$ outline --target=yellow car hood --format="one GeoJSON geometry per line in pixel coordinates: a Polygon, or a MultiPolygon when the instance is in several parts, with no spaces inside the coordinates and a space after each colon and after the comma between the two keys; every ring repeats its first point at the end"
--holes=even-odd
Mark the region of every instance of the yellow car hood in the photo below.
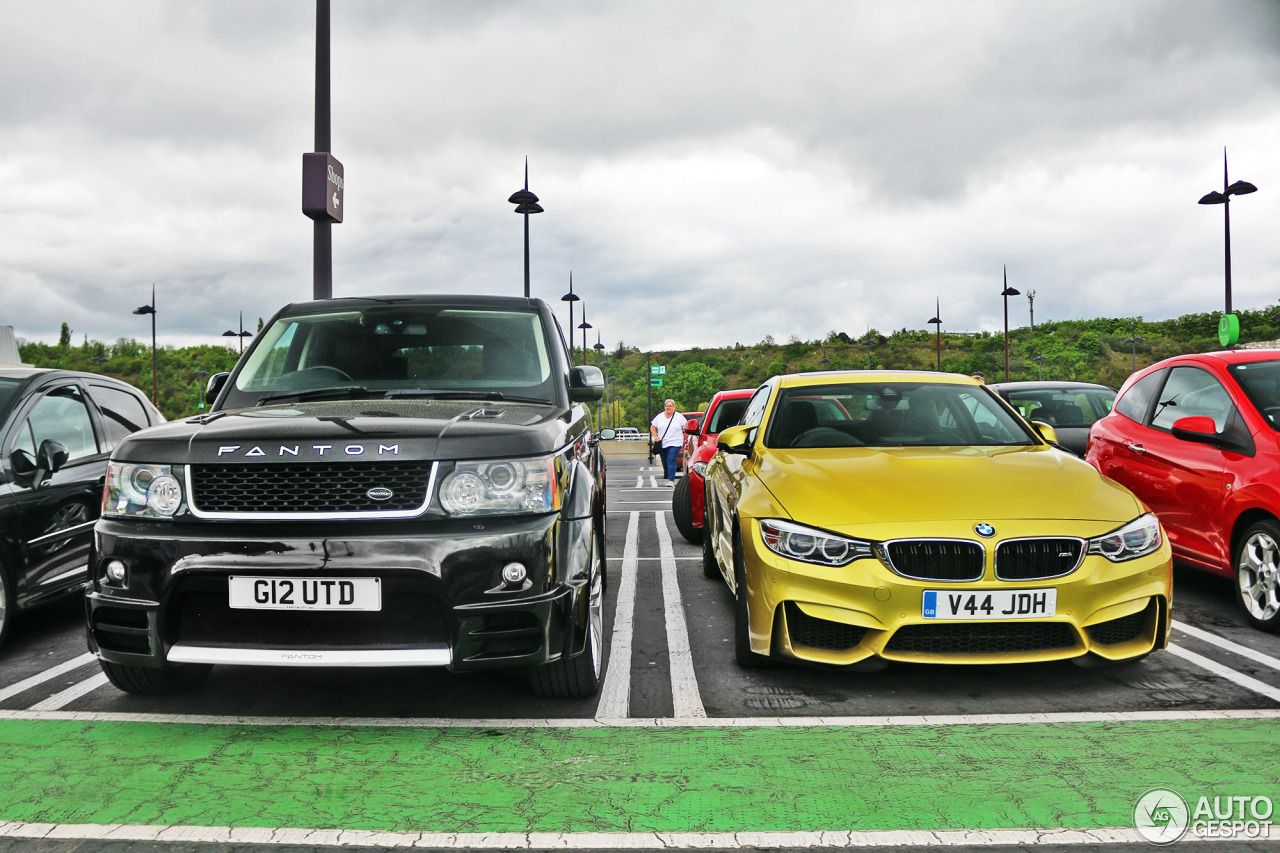
{"type": "Polygon", "coordinates": [[[797,522],[833,529],[869,524],[895,524],[904,522],[1032,520],[1070,520],[1124,523],[1143,513],[1144,507],[1133,495],[1079,459],[1048,447],[932,447],[924,448],[863,448],[764,450],[756,474],[783,511],[797,522]]]}

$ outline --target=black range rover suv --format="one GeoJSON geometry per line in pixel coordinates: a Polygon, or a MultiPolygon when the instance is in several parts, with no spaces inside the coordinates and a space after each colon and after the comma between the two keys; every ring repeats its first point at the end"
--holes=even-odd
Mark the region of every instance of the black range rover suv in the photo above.
{"type": "Polygon", "coordinates": [[[441,666],[456,670],[527,667],[536,694],[577,698],[598,692],[602,666],[604,469],[583,403],[601,397],[604,380],[595,366],[570,367],[561,331],[546,303],[536,299],[456,296],[392,296],[325,300],[287,306],[273,317],[232,372],[210,378],[210,413],[147,430],[123,440],[111,455],[87,600],[89,644],[114,686],[131,693],[171,693],[198,686],[214,664],[285,666],[441,666]]]}

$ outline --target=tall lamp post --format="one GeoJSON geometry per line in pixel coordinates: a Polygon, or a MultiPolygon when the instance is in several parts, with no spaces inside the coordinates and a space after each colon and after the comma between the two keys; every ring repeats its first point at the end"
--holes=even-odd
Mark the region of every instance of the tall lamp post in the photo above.
{"type": "Polygon", "coordinates": [[[1004,373],[1006,382],[1010,381],[1010,362],[1008,328],[1008,297],[1020,295],[1020,291],[1007,285],[1007,266],[1004,269],[1004,289],[1001,294],[1004,299],[1004,362],[1005,368],[1004,373]]]}
{"type": "Polygon", "coordinates": [[[243,313],[240,311],[239,320],[239,331],[228,330],[221,334],[225,337],[239,337],[239,352],[243,354],[243,342],[245,338],[253,335],[244,329],[243,324],[243,313]]]}
{"type": "Polygon", "coordinates": [[[1225,314],[1232,315],[1231,280],[1231,250],[1229,216],[1230,196],[1249,194],[1257,191],[1257,187],[1249,182],[1239,180],[1228,185],[1227,151],[1224,147],[1224,163],[1223,180],[1224,188],[1222,192],[1213,191],[1203,196],[1197,203],[1205,205],[1218,204],[1223,205],[1224,211],[1225,275],[1225,314]]]}
{"type": "Polygon", "coordinates": [[[153,389],[152,399],[153,405],[158,405],[156,358],[156,311],[155,286],[153,282],[151,303],[134,309],[132,313],[136,315],[151,315],[152,337],[152,367],[153,389]]]}
{"type": "Polygon", "coordinates": [[[587,360],[587,352],[588,348],[587,341],[587,330],[593,328],[593,326],[587,322],[585,315],[585,303],[582,311],[583,321],[579,324],[578,328],[582,329],[583,341],[582,347],[583,353],[583,360],[585,364],[587,360]]]}
{"type": "Polygon", "coordinates": [[[940,333],[941,322],[940,315],[940,301],[936,297],[935,315],[927,323],[936,325],[935,335],[936,353],[936,370],[941,372],[941,356],[940,333]]]}
{"type": "Polygon", "coordinates": [[[565,301],[569,303],[569,346],[570,366],[573,366],[573,332],[574,328],[573,319],[573,303],[580,301],[580,297],[573,292],[573,282],[572,273],[570,270],[569,285],[569,292],[561,297],[561,301],[565,301]]]}
{"type": "Polygon", "coordinates": [[[1136,344],[1145,340],[1144,338],[1135,334],[1125,339],[1123,343],[1132,345],[1131,346],[1133,361],[1133,368],[1132,372],[1136,372],[1136,344]]]}
{"type": "Polygon", "coordinates": [[[543,212],[544,209],[540,206],[538,197],[528,189],[528,160],[526,156],[524,187],[511,195],[508,202],[517,205],[514,212],[524,217],[524,295],[527,299],[530,295],[529,244],[529,215],[543,212]]]}

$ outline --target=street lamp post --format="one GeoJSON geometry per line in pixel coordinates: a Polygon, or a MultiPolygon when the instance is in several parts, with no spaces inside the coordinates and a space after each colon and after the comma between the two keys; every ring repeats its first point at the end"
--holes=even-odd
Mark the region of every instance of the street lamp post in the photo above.
{"type": "Polygon", "coordinates": [[[936,370],[941,372],[941,356],[940,333],[941,322],[940,315],[940,301],[936,297],[935,315],[927,322],[936,325],[935,335],[936,353],[936,370]]]}
{"type": "Polygon", "coordinates": [[[152,399],[153,405],[158,405],[157,380],[156,357],[156,311],[155,286],[153,282],[151,303],[134,309],[132,313],[136,315],[151,315],[152,337],[152,367],[153,389],[152,399]]]}
{"type": "Polygon", "coordinates": [[[573,303],[580,301],[580,297],[573,292],[573,282],[572,273],[570,270],[569,285],[569,292],[561,297],[561,301],[565,301],[569,303],[569,346],[570,366],[573,365],[573,303]]]}
{"type": "Polygon", "coordinates": [[[1132,345],[1131,346],[1133,361],[1133,372],[1136,372],[1137,367],[1136,362],[1136,344],[1145,340],[1144,338],[1135,334],[1125,339],[1123,343],[1132,345]]]}
{"type": "Polygon", "coordinates": [[[529,215],[543,212],[544,209],[540,206],[538,197],[528,189],[528,160],[526,156],[524,187],[511,195],[508,202],[517,205],[514,212],[523,215],[524,219],[524,295],[527,299],[530,295],[529,246],[529,226],[528,219],[529,215]]]}
{"type": "Polygon", "coordinates": [[[582,347],[583,353],[583,360],[585,364],[587,360],[587,351],[588,347],[587,342],[587,330],[593,328],[593,326],[587,322],[585,315],[585,303],[582,311],[583,321],[579,324],[578,328],[582,329],[583,339],[583,343],[582,347]]]}
{"type": "Polygon", "coordinates": [[[1007,266],[1004,269],[1004,281],[1005,287],[1001,294],[1004,299],[1004,346],[1005,382],[1010,381],[1010,362],[1008,328],[1008,297],[1020,295],[1020,291],[1007,285],[1007,266]]]}
{"type": "Polygon", "coordinates": [[[1042,354],[1034,356],[1034,360],[1037,361],[1038,371],[1038,378],[1043,381],[1043,361],[1047,358],[1042,354]]]}
{"type": "Polygon", "coordinates": [[[1224,165],[1223,178],[1224,188],[1221,193],[1214,191],[1203,196],[1197,203],[1202,204],[1222,204],[1224,209],[1225,278],[1225,314],[1232,314],[1231,281],[1231,250],[1229,216],[1230,196],[1249,194],[1257,191],[1257,187],[1251,183],[1240,180],[1228,185],[1227,151],[1224,147],[1224,165]]]}
{"type": "Polygon", "coordinates": [[[252,336],[252,334],[244,329],[243,324],[243,313],[240,311],[239,320],[239,331],[228,330],[221,334],[225,337],[239,337],[239,352],[243,354],[243,342],[245,337],[252,336]]]}

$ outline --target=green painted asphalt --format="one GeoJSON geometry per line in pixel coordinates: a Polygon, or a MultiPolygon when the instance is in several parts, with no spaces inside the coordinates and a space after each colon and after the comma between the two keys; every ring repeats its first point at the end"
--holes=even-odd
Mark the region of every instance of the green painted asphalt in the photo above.
{"type": "Polygon", "coordinates": [[[1247,720],[857,727],[454,728],[208,725],[108,721],[0,720],[0,820],[41,823],[337,828],[389,831],[473,832],[701,832],[1022,828],[1097,828],[1131,826],[1135,800],[1154,787],[1171,788],[1186,797],[1238,795],[1280,797],[1275,761],[1280,752],[1280,725],[1270,719],[1247,720]]]}

